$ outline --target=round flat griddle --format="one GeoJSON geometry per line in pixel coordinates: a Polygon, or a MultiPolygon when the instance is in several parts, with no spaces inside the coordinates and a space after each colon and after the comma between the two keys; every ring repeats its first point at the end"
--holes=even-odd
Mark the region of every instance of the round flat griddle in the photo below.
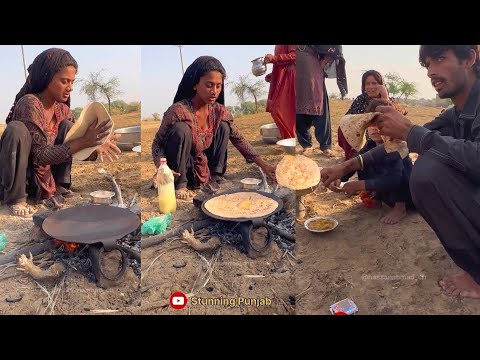
{"type": "Polygon", "coordinates": [[[104,205],[87,205],[73,207],[61,210],[50,216],[45,219],[42,225],[43,230],[50,236],[63,241],[87,244],[102,243],[106,249],[111,249],[115,244],[116,240],[120,239],[138,228],[140,224],[140,219],[133,213],[127,209],[104,205]]]}
{"type": "Polygon", "coordinates": [[[209,216],[216,219],[225,221],[240,222],[252,221],[254,224],[257,223],[263,222],[264,219],[280,211],[283,207],[283,201],[278,197],[272,194],[261,191],[253,190],[247,190],[241,189],[243,190],[233,190],[217,194],[214,195],[203,201],[201,208],[204,213],[209,216]],[[239,218],[225,217],[217,215],[208,211],[205,207],[206,202],[216,197],[236,193],[249,193],[251,192],[257,193],[274,200],[278,204],[275,210],[265,216],[253,218],[239,218]]]}

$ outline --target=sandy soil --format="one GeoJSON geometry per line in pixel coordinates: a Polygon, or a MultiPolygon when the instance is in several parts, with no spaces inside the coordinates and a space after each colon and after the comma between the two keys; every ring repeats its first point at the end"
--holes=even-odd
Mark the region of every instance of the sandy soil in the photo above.
{"type": "MultiPolygon", "coordinates": [[[[339,194],[330,192],[321,194],[312,194],[305,197],[309,215],[331,215],[339,221],[339,226],[330,233],[314,234],[305,229],[302,223],[297,225],[297,258],[303,261],[295,270],[295,277],[298,293],[305,289],[304,295],[297,298],[297,314],[329,314],[329,305],[346,298],[350,298],[357,304],[360,314],[480,314],[480,301],[471,299],[461,300],[449,297],[442,293],[437,283],[446,275],[456,273],[458,269],[447,254],[434,233],[418,213],[412,212],[400,223],[395,225],[387,225],[379,221],[388,209],[369,209],[355,207],[360,202],[359,198],[348,198],[339,194]]],[[[311,157],[316,159],[321,167],[330,166],[343,160],[343,150],[336,145],[338,121],[348,109],[350,102],[342,101],[331,101],[335,158],[329,159],[317,153],[311,157]]],[[[440,109],[433,108],[411,107],[407,116],[417,124],[422,124],[430,120],[439,113],[440,109]]]]}
{"type": "MultiPolygon", "coordinates": [[[[132,267],[128,267],[123,281],[117,286],[106,289],[99,288],[92,280],[91,272],[86,272],[86,276],[76,270],[69,268],[64,276],[52,282],[36,282],[30,277],[15,269],[15,263],[0,267],[0,314],[84,314],[105,313],[128,314],[133,312],[140,306],[139,285],[139,278],[134,272],[132,267]],[[21,299],[15,302],[10,301],[21,299]]],[[[128,204],[140,188],[140,171],[137,163],[139,155],[132,152],[123,152],[119,160],[113,163],[87,162],[75,162],[73,166],[72,190],[78,194],[74,198],[66,199],[65,207],[88,202],[90,192],[97,190],[112,190],[111,183],[97,172],[101,166],[108,172],[115,176],[122,190],[122,196],[128,204]]],[[[0,208],[0,230],[6,233],[8,242],[4,254],[14,250],[30,242],[34,243],[43,238],[44,234],[39,228],[34,225],[31,218],[23,218],[11,216],[8,208],[4,204],[0,208]]],[[[140,121],[140,113],[135,113],[124,115],[114,116],[115,128],[138,125],[140,121]]],[[[47,268],[52,264],[51,253],[47,252],[35,258],[35,263],[43,268],[47,268]]],[[[44,209],[43,205],[34,205],[37,210],[44,209]]]]}
{"type": "MultiPolygon", "coordinates": [[[[313,234],[304,229],[303,223],[296,223],[297,247],[293,257],[282,250],[274,243],[266,256],[254,260],[248,257],[236,246],[224,242],[218,252],[198,253],[174,237],[159,245],[145,249],[142,253],[143,279],[141,284],[130,267],[125,280],[120,286],[104,290],[76,271],[69,270],[61,291],[55,290],[55,284],[40,283],[52,295],[59,294],[54,311],[61,314],[91,314],[93,310],[118,310],[118,314],[286,314],[294,311],[298,314],[329,314],[329,305],[348,297],[359,306],[359,314],[480,314],[480,301],[451,298],[442,293],[437,283],[444,276],[458,271],[433,232],[418,213],[412,212],[398,225],[387,225],[378,221],[388,209],[367,209],[357,206],[361,201],[357,198],[346,198],[342,195],[329,192],[324,194],[306,195],[307,217],[317,215],[331,215],[339,221],[339,226],[331,233],[313,234]],[[271,299],[271,305],[188,305],[184,310],[174,310],[167,304],[173,291],[193,292],[198,297],[224,299],[246,298],[271,299]],[[208,277],[207,262],[214,263],[212,275],[208,277]]],[[[117,176],[125,197],[130,200],[136,191],[141,194],[142,221],[159,214],[156,202],[156,191],[148,188],[154,168],[150,154],[150,145],[159,124],[155,122],[142,122],[142,155],[124,153],[122,161],[102,166],[117,176]]],[[[48,297],[44,290],[30,278],[15,271],[15,267],[0,267],[0,314],[36,314],[50,311],[48,297]],[[8,302],[17,299],[21,296],[20,302],[8,302]]],[[[41,236],[30,220],[12,217],[4,206],[0,210],[1,231],[5,231],[8,239],[7,252],[41,236]]],[[[265,113],[237,119],[237,123],[263,156],[269,161],[278,162],[284,153],[277,146],[263,144],[258,131],[259,125],[271,122],[270,115],[265,113]]],[[[98,164],[76,163],[74,167],[74,190],[86,199],[90,191],[101,189],[110,190],[110,183],[97,174],[98,164]]],[[[350,105],[349,101],[331,101],[335,158],[327,158],[317,152],[311,156],[322,168],[342,161],[343,153],[336,143],[338,122],[350,105]]],[[[238,186],[238,180],[245,177],[259,177],[257,170],[246,163],[236,149],[230,147],[226,188],[238,186]]],[[[191,204],[180,202],[171,228],[203,215],[191,204]]],[[[441,111],[436,108],[411,107],[408,117],[418,124],[423,124],[441,111]]],[[[38,264],[46,266],[48,259],[39,257],[38,264]]],[[[71,199],[68,205],[83,201],[71,199]]],[[[292,210],[293,200],[285,206],[292,210]]]]}
{"type": "MultiPolygon", "coordinates": [[[[142,313],[169,314],[285,314],[294,312],[294,290],[293,275],[296,263],[294,258],[283,251],[274,242],[265,256],[254,259],[248,257],[236,246],[224,242],[218,251],[213,253],[198,253],[186,245],[181,243],[178,238],[172,238],[161,244],[142,250],[142,313]],[[271,305],[198,305],[193,305],[192,299],[187,307],[181,310],[174,310],[169,305],[169,296],[176,291],[193,294],[204,299],[235,299],[242,298],[267,299],[271,301],[271,305]],[[217,259],[211,276],[206,284],[202,286],[206,279],[207,261],[212,262],[212,259],[217,259]],[[250,275],[263,276],[251,278],[250,275]]],[[[151,143],[159,126],[158,122],[144,122],[142,124],[142,220],[159,215],[156,190],[148,189],[154,168],[151,158],[151,143]]],[[[262,140],[258,130],[261,125],[273,122],[269,113],[262,113],[254,115],[241,117],[235,121],[242,132],[251,142],[264,159],[272,163],[278,163],[284,155],[283,150],[276,145],[265,145],[262,140]]],[[[259,177],[260,173],[251,165],[247,164],[239,152],[230,144],[228,157],[227,183],[222,185],[222,189],[238,188],[240,179],[247,177],[259,177]]],[[[174,217],[173,228],[190,220],[199,218],[203,215],[192,203],[178,202],[178,209],[174,217]]],[[[294,211],[294,196],[286,203],[285,208],[294,211]]]]}

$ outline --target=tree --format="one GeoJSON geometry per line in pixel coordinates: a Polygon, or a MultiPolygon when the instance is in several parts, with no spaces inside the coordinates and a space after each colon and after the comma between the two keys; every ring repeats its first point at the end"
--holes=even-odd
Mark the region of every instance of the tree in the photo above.
{"type": "Polygon", "coordinates": [[[153,120],[156,121],[160,121],[161,117],[159,113],[153,113],[152,116],[153,120]]]}
{"type": "Polygon", "coordinates": [[[78,119],[83,109],[84,108],[78,107],[77,107],[72,111],[74,115],[75,120],[76,119],[78,119]]]}
{"type": "Polygon", "coordinates": [[[127,113],[136,112],[141,110],[141,102],[130,102],[128,105],[127,109],[127,113]]]}
{"type": "Polygon", "coordinates": [[[265,84],[264,80],[259,80],[253,83],[248,77],[249,75],[244,76],[240,75],[238,81],[229,83],[232,87],[231,92],[236,95],[242,105],[245,101],[248,96],[253,97],[255,104],[255,112],[258,112],[258,98],[265,93],[264,88],[265,84]]]}
{"type": "Polygon", "coordinates": [[[107,98],[108,106],[108,111],[111,112],[111,102],[114,97],[119,95],[122,93],[119,88],[120,84],[118,77],[113,77],[105,81],[101,73],[105,70],[103,69],[97,72],[93,72],[89,74],[88,79],[84,80],[81,80],[82,84],[81,91],[85,93],[88,97],[90,101],[97,101],[98,98],[103,97],[107,98]]]}
{"type": "Polygon", "coordinates": [[[121,100],[114,100],[116,101],[112,101],[111,106],[112,110],[116,110],[118,113],[123,114],[127,113],[128,105],[125,101],[121,100]]]}
{"type": "Polygon", "coordinates": [[[400,85],[399,92],[400,90],[400,94],[404,96],[405,101],[407,101],[408,97],[411,96],[412,96],[419,92],[418,91],[416,87],[416,84],[412,82],[408,82],[404,80],[403,80],[400,85]]]}
{"type": "Polygon", "coordinates": [[[387,73],[385,76],[386,81],[386,85],[390,96],[395,100],[397,94],[400,94],[400,84],[403,79],[397,74],[395,73],[387,73]]]}
{"type": "Polygon", "coordinates": [[[396,73],[387,73],[385,76],[387,88],[389,92],[393,99],[397,98],[398,99],[403,96],[406,102],[408,99],[408,97],[415,95],[418,91],[415,82],[409,82],[396,73]]]}

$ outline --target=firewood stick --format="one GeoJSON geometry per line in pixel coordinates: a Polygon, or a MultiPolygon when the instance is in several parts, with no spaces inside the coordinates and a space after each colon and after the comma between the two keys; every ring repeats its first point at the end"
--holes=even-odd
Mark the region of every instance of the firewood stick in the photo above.
{"type": "Polygon", "coordinates": [[[164,233],[146,238],[142,238],[142,249],[144,249],[152,246],[157,245],[163,242],[169,238],[173,237],[179,234],[184,230],[188,229],[189,230],[193,228],[193,231],[196,231],[205,227],[209,225],[212,221],[211,219],[206,219],[204,220],[199,220],[187,223],[173,229],[164,233]]]}
{"type": "Polygon", "coordinates": [[[30,252],[34,256],[38,255],[50,249],[50,242],[46,241],[47,242],[37,243],[31,246],[28,246],[18,250],[14,250],[0,257],[0,265],[7,264],[11,262],[16,262],[18,258],[23,254],[28,255],[30,252]]]}

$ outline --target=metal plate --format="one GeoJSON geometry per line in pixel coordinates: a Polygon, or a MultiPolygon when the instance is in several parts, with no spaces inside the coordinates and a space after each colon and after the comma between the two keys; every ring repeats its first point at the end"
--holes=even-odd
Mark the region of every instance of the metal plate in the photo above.
{"type": "Polygon", "coordinates": [[[140,223],[139,217],[127,209],[104,205],[88,205],[73,207],[56,212],[51,216],[45,219],[42,225],[44,231],[53,238],[65,241],[86,244],[103,243],[106,248],[110,248],[115,242],[139,227],[140,223]]]}

